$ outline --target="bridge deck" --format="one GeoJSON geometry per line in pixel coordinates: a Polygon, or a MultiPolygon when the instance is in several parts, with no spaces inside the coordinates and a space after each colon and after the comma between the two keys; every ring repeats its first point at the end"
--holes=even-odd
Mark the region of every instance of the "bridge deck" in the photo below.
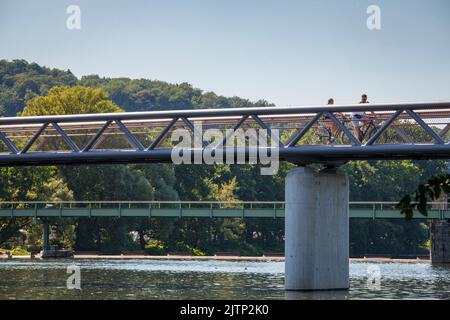
{"type": "Polygon", "coordinates": [[[413,103],[306,106],[187,110],[144,112],[130,112],[107,114],[65,115],[0,118],[0,165],[28,165],[154,162],[170,162],[173,149],[176,145],[169,137],[174,130],[184,128],[204,142],[200,147],[193,145],[183,150],[193,159],[207,149],[234,155],[243,154],[247,160],[254,149],[270,153],[277,152],[280,160],[303,164],[368,159],[450,159],[450,102],[411,102],[413,103]],[[264,129],[279,134],[277,143],[266,146],[228,146],[238,129],[264,129]],[[368,117],[360,122],[368,129],[360,141],[353,133],[352,112],[365,113],[368,117]],[[208,129],[215,129],[222,134],[223,139],[206,138],[203,131],[208,129]]]}
{"type": "MultiPolygon", "coordinates": [[[[234,203],[212,202],[182,202],[178,201],[156,202],[125,202],[117,201],[115,202],[57,202],[53,203],[45,202],[0,202],[0,217],[10,218],[29,217],[178,217],[182,218],[193,217],[204,217],[215,218],[219,217],[238,218],[284,218],[284,202],[244,202],[234,203]]],[[[350,218],[369,218],[373,219],[386,218],[404,218],[395,207],[396,203],[392,202],[350,202],[350,218]]],[[[435,204],[430,207],[428,219],[450,219],[450,210],[446,209],[446,204],[435,204]]],[[[420,213],[416,212],[413,218],[426,219],[420,213]]]]}

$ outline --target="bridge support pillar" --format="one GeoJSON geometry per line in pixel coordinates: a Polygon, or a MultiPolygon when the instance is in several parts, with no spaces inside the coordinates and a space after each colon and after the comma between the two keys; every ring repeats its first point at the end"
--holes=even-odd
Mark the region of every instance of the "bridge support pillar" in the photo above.
{"type": "Polygon", "coordinates": [[[336,169],[331,169],[318,173],[307,167],[298,167],[288,173],[285,183],[285,290],[322,290],[349,289],[349,185],[347,175],[336,169]]]}
{"type": "Polygon", "coordinates": [[[430,239],[430,256],[432,264],[450,263],[450,223],[445,220],[440,220],[431,222],[430,239]]]}
{"type": "Polygon", "coordinates": [[[44,221],[42,225],[43,227],[43,252],[44,254],[49,251],[50,247],[49,241],[50,231],[50,227],[48,222],[44,221]]]}

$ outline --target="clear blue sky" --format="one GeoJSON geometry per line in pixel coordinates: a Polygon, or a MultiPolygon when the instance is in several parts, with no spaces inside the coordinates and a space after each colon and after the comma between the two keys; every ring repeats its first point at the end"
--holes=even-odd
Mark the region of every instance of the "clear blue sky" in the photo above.
{"type": "Polygon", "coordinates": [[[0,0],[0,58],[9,59],[21,58],[51,67],[69,69],[77,76],[95,73],[103,76],[159,79],[173,83],[188,82],[201,89],[228,96],[236,95],[254,100],[262,98],[277,104],[322,104],[330,97],[334,97],[337,103],[357,102],[361,93],[367,93],[371,102],[417,100],[450,100],[450,0],[414,0],[270,1],[220,0],[110,1],[44,0],[38,1],[0,0]],[[81,7],[81,30],[66,29],[66,7],[75,3],[81,7]],[[381,8],[381,30],[371,31],[366,28],[367,6],[375,4],[381,8]]]}

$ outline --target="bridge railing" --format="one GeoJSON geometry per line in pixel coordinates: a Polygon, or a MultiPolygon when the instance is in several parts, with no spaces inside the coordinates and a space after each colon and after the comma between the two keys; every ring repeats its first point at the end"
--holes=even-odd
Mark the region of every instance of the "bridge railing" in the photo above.
{"type": "MultiPolygon", "coordinates": [[[[87,208],[104,209],[117,208],[128,209],[141,208],[145,209],[147,208],[162,209],[167,208],[198,209],[227,209],[231,208],[246,209],[285,209],[285,201],[203,201],[0,201],[0,209],[54,209],[87,208]]],[[[379,201],[351,201],[349,204],[350,209],[372,210],[376,211],[391,210],[399,210],[395,207],[399,202],[379,201]]],[[[430,211],[443,210],[447,210],[448,202],[432,202],[427,204],[430,211]]]]}
{"type": "MultiPolygon", "coordinates": [[[[15,202],[1,201],[0,206],[0,217],[9,218],[32,217],[57,217],[61,218],[68,217],[196,217],[263,218],[283,218],[285,213],[285,203],[281,201],[242,201],[238,202],[204,201],[53,201],[39,201],[15,202]]],[[[349,209],[350,218],[366,218],[370,219],[391,218],[404,218],[396,207],[396,202],[350,202],[349,209]]],[[[447,202],[429,204],[428,216],[424,217],[418,212],[414,212],[414,218],[425,219],[450,219],[450,212],[447,208],[447,202]]]]}
{"type": "Polygon", "coordinates": [[[58,209],[62,208],[66,209],[77,208],[84,208],[107,209],[113,208],[132,209],[138,208],[147,209],[145,208],[161,209],[170,208],[193,209],[197,208],[202,209],[226,209],[230,208],[247,209],[284,209],[284,201],[225,201],[0,201],[0,209],[58,209]]]}

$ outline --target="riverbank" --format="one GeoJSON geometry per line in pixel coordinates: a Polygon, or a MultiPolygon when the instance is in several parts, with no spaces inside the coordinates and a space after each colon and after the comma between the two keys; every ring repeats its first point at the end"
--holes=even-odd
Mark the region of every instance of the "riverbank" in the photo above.
{"type": "MultiPolygon", "coordinates": [[[[77,260],[81,259],[104,260],[164,260],[208,260],[243,261],[273,261],[284,262],[285,258],[281,256],[199,256],[177,255],[156,256],[150,255],[74,255],[72,259],[77,260]]],[[[417,258],[415,259],[400,259],[385,257],[372,257],[368,258],[350,258],[350,262],[371,263],[430,263],[430,259],[417,258]]],[[[0,255],[0,259],[24,259],[28,260],[35,259],[43,259],[38,255],[33,258],[29,256],[13,256],[9,258],[5,255],[5,256],[0,255]]]]}

